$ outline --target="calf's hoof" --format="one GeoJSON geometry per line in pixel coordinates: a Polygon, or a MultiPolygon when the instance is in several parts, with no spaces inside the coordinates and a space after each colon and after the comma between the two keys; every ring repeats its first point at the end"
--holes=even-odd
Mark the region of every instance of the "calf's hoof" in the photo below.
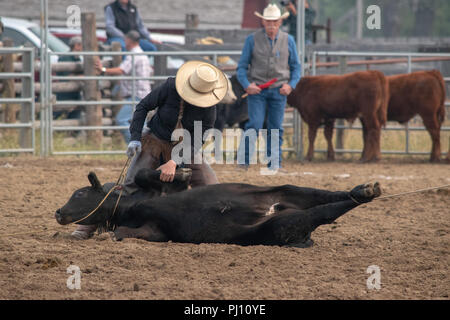
{"type": "Polygon", "coordinates": [[[308,248],[313,246],[314,242],[312,239],[307,239],[306,241],[297,243],[294,243],[286,245],[286,247],[304,248],[308,248]]]}
{"type": "Polygon", "coordinates": [[[355,202],[359,204],[364,203],[370,202],[371,201],[375,198],[380,196],[382,192],[381,189],[379,182],[374,182],[376,183],[369,183],[355,187],[350,193],[350,198],[355,202]]]}
{"type": "Polygon", "coordinates": [[[123,239],[116,234],[116,233],[111,231],[110,233],[109,231],[109,233],[111,240],[116,241],[120,241],[123,239]]]}
{"type": "Polygon", "coordinates": [[[375,157],[373,158],[362,158],[361,157],[360,162],[364,164],[371,163],[376,163],[380,161],[380,158],[375,157]]]}

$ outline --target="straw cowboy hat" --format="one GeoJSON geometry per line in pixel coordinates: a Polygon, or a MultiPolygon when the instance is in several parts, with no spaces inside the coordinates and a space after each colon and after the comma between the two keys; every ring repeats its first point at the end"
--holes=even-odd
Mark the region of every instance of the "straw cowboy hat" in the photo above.
{"type": "Polygon", "coordinates": [[[177,91],[183,100],[195,106],[207,108],[217,104],[225,97],[228,89],[228,81],[226,75],[220,70],[211,64],[200,61],[189,61],[182,65],[177,72],[175,82],[177,91]]]}
{"type": "Polygon", "coordinates": [[[275,20],[284,19],[288,17],[289,16],[289,12],[285,12],[282,16],[280,10],[276,4],[269,4],[264,10],[262,15],[259,13],[255,11],[254,13],[256,16],[265,20],[275,20]]]}

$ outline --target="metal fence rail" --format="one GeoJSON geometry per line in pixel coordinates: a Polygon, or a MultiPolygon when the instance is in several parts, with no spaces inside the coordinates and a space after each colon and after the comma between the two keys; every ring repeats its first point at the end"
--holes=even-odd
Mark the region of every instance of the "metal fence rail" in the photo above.
{"type": "Polygon", "coordinates": [[[7,98],[0,97],[0,103],[6,104],[17,103],[21,103],[20,118],[20,123],[0,123],[0,128],[9,129],[20,129],[20,148],[0,149],[0,153],[35,153],[36,146],[35,143],[35,132],[34,128],[35,118],[35,106],[34,83],[34,48],[0,48],[0,54],[22,54],[23,72],[0,72],[0,79],[22,79],[23,84],[21,97],[7,98]]]}
{"type": "MultiPolygon", "coordinates": [[[[402,53],[398,52],[360,52],[338,51],[316,51],[312,53],[311,71],[312,75],[316,75],[317,71],[317,57],[336,57],[340,59],[340,66],[347,66],[347,62],[346,58],[351,57],[399,57],[406,58],[407,66],[407,73],[412,73],[413,58],[425,57],[432,58],[446,58],[450,59],[450,53],[414,53],[406,52],[402,53]]],[[[391,126],[387,126],[382,130],[389,131],[405,131],[405,147],[404,151],[381,150],[382,154],[411,155],[428,155],[430,152],[418,152],[410,150],[410,131],[420,131],[425,132],[427,131],[425,127],[414,127],[410,126],[412,120],[406,124],[404,128],[391,126]]],[[[362,127],[358,126],[339,125],[339,124],[334,127],[338,130],[362,130],[362,127]]],[[[363,150],[351,150],[340,148],[336,148],[335,152],[343,154],[348,153],[361,153],[363,150]]],[[[442,127],[440,131],[450,132],[450,127],[442,127]]],[[[325,153],[328,151],[319,149],[314,152],[321,153],[325,153]]],[[[450,82],[450,77],[444,77],[445,82],[450,82]]],[[[399,61],[398,63],[404,63],[404,61],[399,61]]],[[[370,65],[370,60],[366,62],[370,65]]],[[[448,102],[446,102],[446,106],[448,106],[448,102]]]]}

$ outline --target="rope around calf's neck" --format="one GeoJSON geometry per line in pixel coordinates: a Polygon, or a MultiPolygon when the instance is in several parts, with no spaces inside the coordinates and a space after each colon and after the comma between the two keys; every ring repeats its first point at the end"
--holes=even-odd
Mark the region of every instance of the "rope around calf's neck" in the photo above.
{"type": "Polygon", "coordinates": [[[121,185],[124,181],[126,177],[127,172],[132,160],[136,155],[136,153],[130,158],[128,158],[123,168],[122,169],[118,179],[114,186],[111,189],[105,196],[95,209],[92,210],[89,214],[82,218],[78,220],[71,222],[70,224],[78,223],[85,220],[86,219],[95,213],[108,198],[112,192],[120,188],[120,191],[119,196],[115,204],[112,215],[113,217],[117,208],[123,192],[123,187],[121,187],[121,185]]]}

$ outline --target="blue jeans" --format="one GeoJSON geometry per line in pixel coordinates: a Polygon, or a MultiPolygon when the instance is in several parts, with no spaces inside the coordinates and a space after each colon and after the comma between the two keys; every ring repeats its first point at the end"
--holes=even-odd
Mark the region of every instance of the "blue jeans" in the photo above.
{"type": "MultiPolygon", "coordinates": [[[[132,120],[133,114],[133,105],[131,104],[126,104],[122,106],[120,110],[116,116],[116,125],[121,126],[129,126],[132,120]]],[[[129,143],[131,139],[131,135],[129,129],[123,129],[125,130],[121,130],[121,132],[124,137],[124,139],[127,144],[129,143]]],[[[138,103],[140,100],[137,96],[134,100],[138,103]]],[[[132,100],[131,96],[125,100],[131,101],[133,101],[132,100]]]]}
{"type": "MultiPolygon", "coordinates": [[[[268,163],[269,168],[281,168],[281,157],[282,155],[281,148],[283,141],[283,122],[285,109],[287,98],[279,93],[280,87],[279,87],[262,90],[259,95],[249,95],[247,99],[249,120],[245,125],[245,133],[253,129],[257,135],[263,127],[267,108],[267,129],[266,152],[268,159],[270,159],[273,151],[278,153],[278,163],[268,163]],[[279,129],[279,145],[276,150],[272,150],[271,139],[272,129],[279,129]]],[[[247,137],[243,136],[238,150],[238,154],[245,154],[244,165],[249,165],[255,150],[255,141],[247,137]]]]}
{"type": "MultiPolygon", "coordinates": [[[[139,43],[140,46],[143,51],[157,51],[157,49],[155,45],[148,40],[146,39],[141,39],[140,38],[139,43]]],[[[110,37],[112,38],[108,38],[107,43],[111,44],[113,42],[118,42],[121,44],[122,50],[122,51],[126,51],[125,43],[124,38],[118,37],[110,37]]]]}

